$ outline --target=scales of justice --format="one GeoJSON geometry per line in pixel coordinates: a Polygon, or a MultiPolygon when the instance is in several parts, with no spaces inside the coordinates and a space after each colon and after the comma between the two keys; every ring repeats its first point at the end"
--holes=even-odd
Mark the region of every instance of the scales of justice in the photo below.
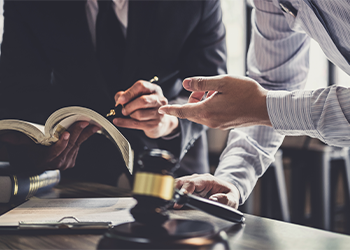
{"type": "Polygon", "coordinates": [[[212,224],[206,221],[183,219],[170,219],[168,209],[172,207],[174,203],[187,206],[235,223],[244,223],[245,218],[241,212],[228,206],[174,189],[175,180],[172,173],[177,169],[177,161],[171,153],[165,150],[153,149],[144,152],[139,158],[138,162],[140,169],[136,172],[135,177],[133,191],[133,197],[137,200],[137,204],[129,210],[135,221],[118,225],[106,232],[99,244],[98,249],[198,249],[198,247],[209,246],[221,241],[225,241],[227,236],[224,231],[217,232],[212,224]]]}

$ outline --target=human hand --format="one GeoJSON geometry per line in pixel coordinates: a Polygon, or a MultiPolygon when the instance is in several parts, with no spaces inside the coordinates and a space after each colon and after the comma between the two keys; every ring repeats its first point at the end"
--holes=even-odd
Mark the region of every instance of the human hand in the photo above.
{"type": "Polygon", "coordinates": [[[28,137],[24,134],[16,131],[13,131],[0,135],[0,141],[9,146],[10,162],[11,166],[21,170],[21,172],[33,172],[31,173],[41,172],[54,169],[65,170],[74,167],[75,163],[81,143],[82,143],[99,130],[98,126],[91,125],[85,121],[77,122],[72,125],[64,132],[56,143],[50,146],[45,146],[35,143],[28,137]]]}
{"type": "Polygon", "coordinates": [[[116,106],[120,104],[124,106],[121,113],[125,116],[129,116],[131,118],[117,118],[113,119],[113,122],[116,126],[133,129],[143,130],[146,135],[151,138],[157,138],[168,135],[176,131],[179,125],[178,119],[176,117],[158,113],[158,108],[168,103],[168,99],[164,97],[161,87],[147,81],[140,80],[127,90],[117,92],[115,96],[116,106]]]}
{"type": "Polygon", "coordinates": [[[203,124],[212,128],[227,129],[255,125],[263,125],[272,126],[267,112],[266,101],[267,90],[261,87],[257,82],[250,78],[246,77],[235,77],[227,75],[222,75],[213,77],[196,77],[188,78],[183,81],[184,88],[192,92],[190,96],[187,104],[181,105],[166,105],[159,108],[160,114],[166,114],[173,115],[181,119],[187,119],[197,123],[203,124]],[[208,93],[205,100],[202,99],[207,91],[208,93]]]}
{"type": "MultiPolygon", "coordinates": [[[[239,192],[235,185],[226,181],[220,179],[210,174],[194,174],[190,176],[186,176],[179,178],[175,179],[175,188],[183,190],[186,193],[197,195],[232,207],[236,209],[238,208],[240,196],[239,192]]],[[[181,208],[182,205],[175,204],[173,208],[181,208]]]]}

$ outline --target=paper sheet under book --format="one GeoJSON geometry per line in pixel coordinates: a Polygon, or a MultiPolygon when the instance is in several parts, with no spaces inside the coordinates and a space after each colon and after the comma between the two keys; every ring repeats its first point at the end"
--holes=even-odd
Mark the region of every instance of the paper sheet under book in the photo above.
{"type": "Polygon", "coordinates": [[[18,226],[19,221],[28,222],[56,222],[62,218],[68,216],[74,216],[80,221],[89,222],[93,221],[104,222],[112,222],[113,225],[116,225],[128,222],[135,221],[129,211],[136,203],[136,200],[130,197],[124,198],[77,198],[45,199],[33,198],[19,206],[0,216],[0,226],[18,226]]]}

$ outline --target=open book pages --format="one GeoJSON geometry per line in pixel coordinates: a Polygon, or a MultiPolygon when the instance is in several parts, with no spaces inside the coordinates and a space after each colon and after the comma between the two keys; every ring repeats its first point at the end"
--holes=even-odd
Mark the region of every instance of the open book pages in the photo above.
{"type": "Polygon", "coordinates": [[[9,130],[15,130],[24,133],[36,142],[36,143],[48,146],[56,142],[60,136],[69,126],[78,121],[87,121],[101,128],[97,133],[103,134],[115,144],[121,153],[124,161],[131,174],[133,170],[133,166],[134,154],[128,141],[113,124],[100,114],[90,109],[82,107],[72,106],[59,109],[50,115],[44,126],[20,120],[4,120],[0,121],[0,130],[4,131],[9,130]]]}
{"type": "MultiPolygon", "coordinates": [[[[26,121],[11,119],[7,119],[5,120],[1,120],[0,123],[0,127],[1,133],[3,133],[9,130],[13,130],[21,132],[25,134],[32,139],[35,143],[46,145],[40,142],[46,141],[45,136],[45,129],[43,125],[31,123],[26,121]]],[[[47,145],[50,145],[58,140],[57,138],[52,138],[52,142],[47,145]]]]}
{"type": "Polygon", "coordinates": [[[71,125],[75,122],[80,121],[87,121],[100,127],[101,127],[100,133],[104,135],[117,145],[123,157],[125,163],[131,174],[133,169],[133,163],[134,157],[133,152],[129,143],[126,139],[114,125],[104,117],[91,109],[80,107],[73,106],[60,109],[53,113],[47,120],[45,126],[45,135],[51,135],[47,138],[59,138],[62,133],[71,125]]]}

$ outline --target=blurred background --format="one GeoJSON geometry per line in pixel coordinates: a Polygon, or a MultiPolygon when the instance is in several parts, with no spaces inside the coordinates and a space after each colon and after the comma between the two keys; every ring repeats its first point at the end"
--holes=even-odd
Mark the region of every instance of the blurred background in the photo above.
{"type": "MultiPolygon", "coordinates": [[[[350,194],[349,190],[350,168],[349,152],[348,148],[339,148],[327,146],[315,139],[304,137],[286,137],[284,142],[276,157],[275,163],[268,169],[266,173],[258,182],[252,194],[245,204],[239,208],[241,211],[252,214],[305,225],[346,234],[350,234],[350,194]]],[[[234,75],[245,75],[246,67],[245,57],[250,35],[250,14],[251,8],[245,0],[221,0],[224,21],[227,33],[228,63],[228,73],[234,75]]],[[[310,68],[306,88],[313,89],[334,84],[345,86],[350,86],[350,77],[329,62],[317,44],[312,41],[310,53],[310,68]]],[[[215,170],[220,155],[226,143],[228,131],[209,129],[208,134],[211,168],[212,174],[215,170]]],[[[3,0],[0,0],[0,32],[3,33],[3,0]]]]}

